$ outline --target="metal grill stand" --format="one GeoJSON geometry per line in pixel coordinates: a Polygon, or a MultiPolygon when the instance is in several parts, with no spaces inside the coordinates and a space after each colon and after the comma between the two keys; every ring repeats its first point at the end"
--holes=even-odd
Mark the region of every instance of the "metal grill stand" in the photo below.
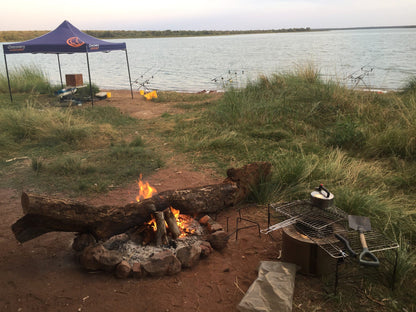
{"type": "MultiPolygon", "coordinates": [[[[268,228],[260,232],[267,233],[290,224],[295,224],[297,231],[307,237],[326,252],[331,257],[336,259],[335,278],[335,292],[338,284],[338,267],[342,262],[349,257],[360,254],[362,248],[358,233],[354,230],[350,230],[348,226],[348,214],[333,205],[324,209],[312,205],[311,200],[299,200],[294,202],[279,204],[268,204],[268,228]],[[270,225],[271,214],[272,210],[276,212],[280,215],[287,219],[280,223],[274,225],[270,225]],[[349,243],[350,248],[347,248],[345,242],[349,243]],[[344,238],[344,242],[337,238],[339,237],[344,238]]],[[[376,231],[370,231],[365,234],[369,249],[372,253],[399,248],[398,244],[376,231]]],[[[397,260],[398,254],[396,250],[396,257],[393,270],[392,284],[392,288],[394,288],[397,260]]]]}

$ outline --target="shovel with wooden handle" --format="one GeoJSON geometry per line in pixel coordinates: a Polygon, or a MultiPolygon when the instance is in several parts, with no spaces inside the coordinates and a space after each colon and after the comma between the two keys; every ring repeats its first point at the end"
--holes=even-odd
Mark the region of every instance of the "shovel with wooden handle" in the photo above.
{"type": "Polygon", "coordinates": [[[349,227],[355,230],[359,231],[360,239],[363,249],[359,256],[359,263],[368,266],[378,266],[379,262],[378,258],[371,252],[369,251],[364,232],[371,231],[371,225],[369,217],[349,215],[348,218],[349,223],[349,227]]]}

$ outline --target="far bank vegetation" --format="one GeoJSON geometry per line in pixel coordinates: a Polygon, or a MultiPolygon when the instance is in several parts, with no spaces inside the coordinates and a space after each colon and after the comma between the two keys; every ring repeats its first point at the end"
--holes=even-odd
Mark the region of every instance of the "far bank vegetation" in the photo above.
{"type": "MultiPolygon", "coordinates": [[[[304,28],[273,29],[269,30],[256,30],[228,31],[206,30],[195,31],[187,30],[164,30],[160,31],[152,30],[141,31],[125,30],[85,30],[84,32],[92,36],[103,39],[115,39],[138,38],[167,37],[181,37],[204,36],[234,35],[243,34],[277,33],[288,32],[302,32],[312,30],[308,27],[304,28]]],[[[0,42],[13,42],[30,40],[48,33],[50,31],[0,31],[0,42]]]]}

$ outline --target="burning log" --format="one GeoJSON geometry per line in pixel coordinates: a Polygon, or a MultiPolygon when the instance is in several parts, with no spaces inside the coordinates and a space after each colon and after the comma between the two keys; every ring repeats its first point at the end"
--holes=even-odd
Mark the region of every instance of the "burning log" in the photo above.
{"type": "Polygon", "coordinates": [[[179,237],[181,233],[181,232],[177,224],[176,219],[173,213],[172,212],[170,207],[163,211],[164,218],[168,226],[168,229],[171,234],[173,239],[175,239],[179,237]]]}
{"type": "MultiPolygon", "coordinates": [[[[196,188],[161,192],[148,199],[122,206],[93,206],[83,203],[59,199],[23,192],[21,200],[24,216],[11,226],[17,240],[22,243],[52,231],[60,231],[86,233],[90,233],[98,240],[106,239],[117,234],[123,233],[132,228],[150,220],[151,213],[156,216],[156,212],[160,211],[159,218],[168,219],[172,217],[163,217],[163,211],[170,206],[180,210],[182,214],[187,214],[195,217],[218,212],[228,207],[234,206],[248,196],[251,190],[255,187],[270,174],[271,164],[266,162],[260,162],[247,165],[237,169],[229,169],[227,173],[228,177],[223,183],[196,188]]],[[[158,228],[165,228],[165,226],[158,226],[158,228]]],[[[176,231],[173,226],[171,230],[176,231]]]]}
{"type": "Polygon", "coordinates": [[[157,246],[161,246],[166,244],[168,243],[166,230],[165,223],[164,215],[162,211],[156,211],[154,214],[156,222],[157,229],[156,232],[156,244],[157,246]]]}

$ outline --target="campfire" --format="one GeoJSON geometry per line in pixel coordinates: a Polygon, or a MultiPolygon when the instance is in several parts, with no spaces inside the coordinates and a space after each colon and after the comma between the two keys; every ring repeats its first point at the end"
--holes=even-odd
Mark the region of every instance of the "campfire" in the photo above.
{"type": "Polygon", "coordinates": [[[48,232],[57,231],[77,232],[72,246],[78,257],[80,264],[88,271],[100,270],[115,273],[116,277],[125,278],[131,276],[138,278],[145,276],[159,276],[176,274],[184,268],[190,268],[216,250],[221,250],[227,246],[228,236],[221,225],[210,217],[225,209],[235,206],[246,198],[252,189],[270,174],[271,165],[265,161],[246,165],[241,168],[232,168],[227,171],[227,177],[222,183],[187,189],[159,192],[140,177],[138,184],[139,189],[136,201],[122,206],[102,206],[96,207],[83,203],[22,192],[22,205],[24,216],[11,226],[18,241],[23,243],[48,232]]]}

